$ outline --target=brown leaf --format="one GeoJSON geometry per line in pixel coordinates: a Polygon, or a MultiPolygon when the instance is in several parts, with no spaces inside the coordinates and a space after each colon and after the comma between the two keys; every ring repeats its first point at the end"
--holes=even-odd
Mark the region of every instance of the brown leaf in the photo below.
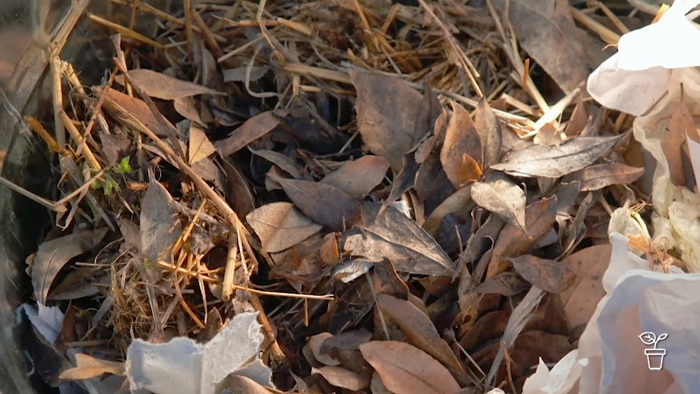
{"type": "Polygon", "coordinates": [[[440,153],[440,160],[447,177],[451,181],[455,188],[459,189],[467,183],[481,178],[481,171],[480,164],[483,162],[481,141],[480,137],[468,111],[460,105],[456,103],[453,107],[453,113],[448,124],[443,144],[440,153]]]}
{"type": "Polygon", "coordinates": [[[519,294],[526,290],[530,285],[528,282],[513,272],[504,272],[492,278],[487,280],[479,285],[474,290],[475,293],[484,294],[499,294],[508,297],[519,294]]]}
{"type": "Polygon", "coordinates": [[[661,145],[668,164],[671,180],[674,185],[679,186],[686,186],[686,177],[682,159],[682,148],[686,142],[686,135],[696,135],[696,128],[691,113],[690,113],[683,97],[682,97],[671,117],[668,127],[668,133],[661,139],[662,143],[661,145]]]}
{"type": "Polygon", "coordinates": [[[322,350],[322,345],[329,339],[334,337],[334,335],[328,332],[321,332],[321,333],[314,335],[310,337],[307,343],[309,349],[315,360],[327,366],[337,366],[341,364],[340,361],[332,357],[329,353],[322,350]]]}
{"type": "Polygon", "coordinates": [[[458,392],[460,388],[458,384],[445,367],[436,360],[424,352],[406,343],[394,341],[371,341],[360,346],[363,357],[368,361],[380,376],[386,388],[397,394],[410,393],[435,394],[453,394],[458,392]]]}
{"type": "Polygon", "coordinates": [[[536,286],[546,291],[553,293],[559,293],[571,286],[575,279],[575,275],[569,267],[561,262],[553,260],[539,258],[531,255],[523,255],[518,257],[507,259],[512,263],[515,270],[526,280],[536,286]]]}
{"type": "Polygon", "coordinates": [[[36,253],[32,267],[31,276],[35,299],[40,303],[46,305],[46,299],[50,288],[59,271],[72,259],[77,256],[89,251],[98,245],[107,233],[108,228],[99,229],[80,232],[57,238],[40,244],[36,253]]]}
{"type": "Polygon", "coordinates": [[[530,177],[540,177],[557,178],[582,169],[588,166],[604,155],[627,134],[622,134],[617,136],[607,137],[579,137],[566,141],[558,147],[552,146],[532,145],[525,149],[513,153],[503,162],[492,166],[491,168],[517,176],[530,177]]]}
{"type": "Polygon", "coordinates": [[[489,264],[486,278],[489,279],[506,270],[508,266],[508,262],[502,258],[507,257],[516,256],[527,252],[535,243],[539,239],[549,232],[552,228],[555,222],[557,209],[556,195],[548,198],[542,199],[526,207],[525,216],[526,217],[527,233],[525,233],[521,227],[512,223],[507,224],[500,232],[493,249],[493,252],[489,264]]]}
{"type": "Polygon", "coordinates": [[[355,391],[359,391],[368,387],[370,383],[371,375],[368,373],[359,373],[337,366],[326,366],[319,368],[312,368],[311,374],[319,374],[333,386],[355,391]]]}
{"type": "Polygon", "coordinates": [[[216,142],[215,145],[223,157],[235,153],[253,141],[267,134],[279,125],[280,121],[270,110],[251,117],[247,120],[239,127],[235,130],[225,139],[216,142]]]}
{"type": "Polygon", "coordinates": [[[490,107],[486,98],[482,98],[478,104],[474,114],[474,124],[480,137],[482,149],[483,161],[482,168],[486,169],[500,161],[502,142],[502,131],[500,121],[496,116],[495,112],[490,107]]]}
{"type": "Polygon", "coordinates": [[[403,164],[399,173],[394,176],[389,196],[384,201],[379,213],[383,212],[386,207],[391,205],[412,188],[415,186],[417,174],[420,167],[416,161],[412,152],[409,152],[403,156],[402,160],[403,164]]]}
{"type": "Polygon", "coordinates": [[[265,205],[249,213],[246,217],[247,221],[261,240],[262,248],[269,253],[275,253],[289,248],[317,233],[321,230],[322,226],[315,223],[300,213],[291,203],[283,202],[278,202],[265,205]]]}
{"type": "MultiPolygon", "coordinates": [[[[147,69],[136,69],[128,72],[129,76],[134,83],[144,91],[148,96],[166,100],[172,100],[184,97],[202,94],[223,95],[224,93],[216,91],[201,85],[186,81],[180,80],[162,73],[147,69]]],[[[123,76],[117,76],[114,80],[123,85],[123,76]]]]}
{"type": "Polygon", "coordinates": [[[423,96],[405,82],[397,78],[364,71],[359,71],[352,69],[349,73],[357,92],[356,108],[358,129],[362,137],[363,142],[371,152],[387,159],[395,171],[400,170],[402,163],[402,156],[414,147],[417,142],[421,139],[422,135],[416,135],[416,116],[420,111],[423,96]]]}
{"type": "Polygon", "coordinates": [[[173,101],[173,106],[176,111],[183,117],[192,121],[200,125],[207,125],[201,118],[199,111],[199,101],[190,96],[186,97],[178,98],[173,101]]]}
{"type": "Polygon", "coordinates": [[[450,372],[461,385],[466,385],[469,381],[462,363],[453,352],[447,343],[439,334],[433,323],[424,312],[408,301],[397,298],[387,294],[377,294],[377,304],[383,314],[386,316],[402,330],[411,344],[424,351],[442,363],[450,372]]]}
{"type": "Polygon", "coordinates": [[[270,150],[255,150],[248,148],[252,153],[263,158],[268,161],[278,166],[282,170],[284,171],[295,179],[298,179],[302,177],[302,172],[298,167],[295,161],[290,157],[278,152],[270,150]]]}
{"type": "Polygon", "coordinates": [[[525,230],[525,210],[526,198],[524,190],[514,183],[505,175],[498,173],[493,173],[482,181],[476,182],[471,185],[471,197],[476,204],[487,210],[498,214],[514,222],[525,230]]]}
{"type": "Polygon", "coordinates": [[[271,394],[272,392],[254,380],[245,376],[234,374],[230,374],[224,381],[217,385],[217,388],[225,388],[225,390],[218,390],[215,392],[229,392],[233,394],[271,394]]]}
{"type": "Polygon", "coordinates": [[[356,160],[352,160],[344,163],[339,169],[325,176],[320,182],[330,184],[354,197],[362,197],[368,194],[377,186],[382,182],[390,165],[388,161],[382,157],[378,156],[367,155],[356,160]]]}
{"type": "Polygon", "coordinates": [[[423,228],[432,236],[436,236],[440,228],[440,224],[445,216],[452,213],[468,211],[475,204],[471,198],[471,187],[474,185],[467,185],[467,186],[458,190],[447,198],[437,207],[430,214],[423,225],[423,228]]]}
{"type": "Polygon", "coordinates": [[[383,261],[374,263],[374,273],[373,277],[374,289],[374,293],[377,294],[383,293],[388,294],[403,300],[407,299],[409,293],[409,289],[406,283],[402,279],[389,259],[385,258],[383,261]]]}
{"type": "Polygon", "coordinates": [[[564,307],[570,330],[589,322],[599,302],[606,295],[602,282],[603,276],[609,264],[612,248],[610,244],[603,244],[589,247],[567,256],[562,262],[573,271],[576,276],[573,285],[559,294],[562,303],[564,307]]]}
{"type": "Polygon", "coordinates": [[[221,162],[226,175],[226,181],[228,188],[227,202],[240,217],[244,217],[255,209],[255,201],[251,190],[245,178],[238,168],[228,159],[223,159],[221,162]]]}
{"type": "Polygon", "coordinates": [[[592,165],[566,177],[565,182],[580,181],[580,191],[584,192],[598,190],[613,185],[627,185],[639,179],[645,172],[644,168],[634,167],[619,163],[607,163],[605,164],[592,165]]]}
{"type": "Polygon", "coordinates": [[[136,118],[159,137],[166,137],[171,134],[155,117],[146,103],[140,99],[127,95],[111,88],[93,87],[92,90],[96,95],[104,96],[103,107],[113,118],[126,121],[128,118],[127,113],[136,118]]]}
{"type": "Polygon", "coordinates": [[[538,145],[549,146],[554,146],[559,147],[566,139],[566,135],[564,134],[556,127],[551,123],[546,123],[537,133],[534,138],[533,142],[538,145]]]}
{"type": "Polygon", "coordinates": [[[366,203],[362,205],[365,215],[365,224],[358,226],[359,228],[348,231],[344,234],[341,241],[344,251],[356,256],[363,256],[372,261],[377,262],[387,258],[393,263],[397,271],[425,275],[448,276],[452,275],[455,265],[438,244],[412,220],[394,208],[389,206],[381,215],[377,215],[379,204],[366,203]]]}
{"type": "Polygon", "coordinates": [[[502,0],[494,0],[494,4],[503,10],[508,6],[509,13],[506,17],[512,25],[515,32],[515,36],[523,47],[566,93],[573,91],[588,75],[599,63],[590,57],[590,52],[585,45],[588,38],[575,24],[569,8],[569,2],[565,0],[551,0],[534,2],[527,0],[516,0],[509,2],[502,0]]]}
{"type": "Polygon", "coordinates": [[[207,136],[204,129],[192,122],[189,129],[189,148],[188,150],[189,164],[194,164],[205,159],[216,152],[216,149],[207,136]]]}
{"type": "Polygon", "coordinates": [[[98,377],[106,373],[119,376],[126,376],[124,362],[116,362],[98,359],[83,353],[75,353],[76,367],[65,370],[59,375],[59,379],[66,380],[84,380],[98,377]]]}
{"type": "Polygon", "coordinates": [[[141,205],[140,220],[140,232],[141,236],[140,247],[141,254],[147,259],[146,263],[146,267],[157,271],[157,262],[160,257],[168,260],[168,252],[180,235],[181,229],[177,219],[175,210],[172,207],[173,201],[169,192],[158,182],[151,178],[151,180],[141,205]]]}
{"type": "Polygon", "coordinates": [[[324,236],[324,240],[321,246],[319,252],[322,263],[328,266],[334,266],[340,262],[341,258],[338,248],[338,241],[336,233],[330,233],[324,236]]]}
{"type": "Polygon", "coordinates": [[[362,219],[362,207],[359,201],[341,190],[329,185],[310,181],[286,179],[279,177],[275,179],[282,187],[287,195],[301,212],[317,223],[322,225],[332,231],[341,231],[351,227],[362,219]]]}

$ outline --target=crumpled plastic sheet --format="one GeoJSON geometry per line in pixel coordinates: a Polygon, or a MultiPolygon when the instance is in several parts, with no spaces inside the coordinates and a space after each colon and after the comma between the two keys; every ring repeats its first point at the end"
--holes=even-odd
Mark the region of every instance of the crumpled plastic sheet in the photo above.
{"type": "Polygon", "coordinates": [[[579,347],[560,360],[551,370],[541,360],[536,372],[524,383],[523,394],[659,393],[663,394],[700,393],[700,329],[700,294],[697,290],[700,286],[700,274],[687,274],[673,266],[670,274],[650,270],[650,263],[629,251],[626,237],[614,232],[611,236],[612,252],[610,264],[603,278],[603,285],[607,294],[599,303],[595,312],[579,341],[579,347]],[[656,339],[667,333],[667,337],[652,345],[645,344],[640,337],[644,333],[653,333],[656,339]],[[656,356],[649,349],[664,349],[664,356],[656,356]]]}
{"type": "MultiPolygon", "coordinates": [[[[606,107],[619,110],[637,116],[633,124],[634,137],[658,162],[653,176],[652,191],[655,214],[652,219],[655,231],[652,238],[652,246],[664,250],[677,249],[691,272],[700,272],[700,197],[686,188],[675,186],[671,183],[668,164],[661,145],[667,133],[670,118],[681,99],[681,82],[683,87],[684,100],[691,114],[700,114],[700,45],[700,32],[692,22],[699,12],[689,12],[700,0],[677,0],[656,23],[628,33],[622,36],[618,45],[618,52],[602,64],[589,77],[587,87],[591,96],[606,107]]],[[[700,146],[688,138],[693,168],[700,168],[700,146]]],[[[696,182],[699,186],[700,172],[695,172],[696,182]]]]}
{"type": "Polygon", "coordinates": [[[240,374],[269,387],[274,387],[271,381],[271,370],[256,359],[263,338],[257,318],[257,313],[243,313],[235,316],[232,321],[211,340],[205,344],[200,344],[188,338],[182,337],[175,338],[166,343],[154,344],[137,339],[132,342],[127,351],[126,371],[132,392],[174,393],[200,393],[207,394],[214,393],[217,384],[232,373],[240,374]]]}

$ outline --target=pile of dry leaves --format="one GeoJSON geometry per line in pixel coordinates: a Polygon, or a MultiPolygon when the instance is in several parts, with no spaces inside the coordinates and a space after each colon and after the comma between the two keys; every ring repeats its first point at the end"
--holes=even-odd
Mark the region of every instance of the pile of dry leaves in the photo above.
{"type": "Polygon", "coordinates": [[[264,333],[263,361],[274,370],[277,388],[316,392],[468,393],[498,387],[517,393],[540,359],[553,364],[571,350],[603,293],[599,279],[609,260],[608,221],[613,207],[640,204],[642,196],[633,184],[644,172],[630,151],[629,119],[604,111],[585,97],[582,82],[604,56],[601,40],[611,42],[625,25],[605,6],[571,8],[567,1],[418,1],[411,5],[345,0],[314,2],[185,1],[181,12],[168,14],[141,1],[111,0],[158,21],[159,35],[150,39],[135,32],[128,18],[116,26],[94,15],[85,16],[112,31],[114,64],[102,86],[84,87],[72,65],[54,58],[55,134],[44,130],[50,123],[26,116],[27,124],[58,154],[60,202],[42,202],[56,212],[56,226],[27,262],[36,303],[59,306],[65,317],[53,348],[60,354],[73,347],[90,356],[90,363],[46,372],[47,383],[54,386],[67,379],[88,379],[107,373],[123,375],[126,349],[135,337],[158,343],[183,335],[206,343],[236,314],[256,310],[264,333]]]}

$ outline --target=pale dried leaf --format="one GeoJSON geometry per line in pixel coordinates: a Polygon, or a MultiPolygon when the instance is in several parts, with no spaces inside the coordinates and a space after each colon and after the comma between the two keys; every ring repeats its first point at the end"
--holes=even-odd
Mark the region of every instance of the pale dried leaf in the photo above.
{"type": "Polygon", "coordinates": [[[125,376],[125,366],[123,362],[117,362],[98,359],[83,353],[75,353],[76,367],[64,371],[59,375],[59,379],[68,380],[83,380],[98,377],[106,373],[121,376],[125,376]]]}
{"type": "Polygon", "coordinates": [[[252,142],[268,133],[278,126],[280,121],[270,110],[251,117],[247,120],[239,127],[235,130],[225,139],[216,142],[215,145],[223,157],[235,153],[252,142]]]}
{"type": "Polygon", "coordinates": [[[691,114],[683,97],[672,114],[667,128],[668,132],[663,136],[661,145],[668,164],[670,178],[672,183],[677,186],[685,186],[688,178],[685,173],[685,169],[683,163],[683,156],[682,149],[686,142],[686,135],[697,135],[696,129],[692,114],[691,114]]]}
{"type": "Polygon", "coordinates": [[[617,136],[607,137],[579,137],[566,141],[558,147],[552,146],[532,145],[525,149],[513,153],[503,162],[490,167],[516,176],[557,178],[582,169],[588,166],[604,155],[627,134],[622,134],[617,136]]]}
{"type": "Polygon", "coordinates": [[[526,228],[525,217],[525,210],[526,198],[524,190],[513,182],[503,174],[494,173],[486,179],[475,183],[471,185],[471,197],[477,205],[487,210],[498,214],[514,222],[519,226],[524,229],[526,228]]]}
{"type": "Polygon", "coordinates": [[[575,279],[575,275],[569,267],[561,262],[537,257],[532,255],[523,255],[521,256],[509,259],[515,270],[527,281],[543,290],[553,293],[559,293],[565,290],[572,285],[575,279]]]}
{"type": "Polygon", "coordinates": [[[367,155],[356,160],[352,160],[344,163],[339,169],[325,176],[321,181],[334,186],[352,196],[362,197],[368,194],[378,185],[382,182],[390,165],[388,161],[382,157],[378,156],[367,155]]]}
{"type": "Polygon", "coordinates": [[[283,202],[278,202],[265,205],[254,210],[247,215],[246,219],[260,239],[263,249],[269,253],[275,253],[289,248],[295,245],[317,233],[321,230],[322,226],[313,222],[298,211],[291,203],[283,202]]]}
{"type": "Polygon", "coordinates": [[[337,366],[342,363],[334,358],[327,352],[322,352],[322,347],[325,341],[329,339],[334,337],[334,335],[328,332],[322,332],[309,338],[307,344],[315,360],[328,366],[337,366]]]}
{"type": "Polygon", "coordinates": [[[411,344],[424,351],[442,363],[458,381],[458,382],[465,386],[469,381],[462,363],[456,356],[447,343],[440,335],[432,322],[425,313],[409,301],[400,299],[387,294],[377,294],[377,304],[383,314],[386,316],[402,330],[411,344]]]}
{"type": "Polygon", "coordinates": [[[93,87],[92,90],[97,96],[101,95],[104,97],[103,104],[103,108],[114,118],[118,120],[126,119],[130,115],[136,118],[159,137],[168,137],[170,133],[153,114],[147,104],[143,101],[139,99],[125,94],[111,88],[93,87]]]}
{"type": "Polygon", "coordinates": [[[483,159],[482,168],[486,169],[492,165],[498,163],[500,159],[502,144],[502,130],[500,122],[492,108],[489,105],[486,98],[482,98],[478,104],[474,114],[474,124],[480,136],[482,149],[483,159]]]}
{"type": "Polygon", "coordinates": [[[268,161],[276,165],[281,169],[286,172],[294,178],[298,179],[302,177],[302,173],[293,159],[281,153],[275,151],[269,150],[254,150],[250,148],[249,149],[252,153],[263,158],[268,161]]]}
{"type": "Polygon", "coordinates": [[[414,147],[423,135],[416,135],[416,116],[420,111],[423,96],[405,82],[397,78],[380,74],[352,69],[349,73],[357,92],[356,108],[358,128],[364,143],[371,152],[387,159],[395,171],[400,170],[402,163],[402,156],[414,147]]]}
{"type": "Polygon", "coordinates": [[[573,285],[559,294],[567,319],[570,329],[588,323],[599,302],[606,294],[602,281],[603,276],[609,264],[612,247],[609,243],[588,247],[568,256],[561,262],[572,270],[576,276],[573,285]]]}
{"type": "Polygon", "coordinates": [[[456,103],[453,107],[453,113],[449,121],[440,153],[440,160],[444,171],[451,183],[458,189],[467,183],[479,179],[482,171],[480,166],[483,161],[481,139],[468,111],[460,105],[456,103]]]}
{"type": "Polygon", "coordinates": [[[599,56],[588,49],[586,43],[589,38],[575,24],[569,8],[569,2],[565,0],[548,0],[544,1],[514,0],[509,2],[505,0],[494,0],[494,4],[498,6],[501,10],[508,9],[510,13],[506,16],[515,31],[515,36],[522,47],[554,80],[567,93],[573,91],[593,70],[599,63],[599,56]]]}
{"type": "Polygon", "coordinates": [[[554,146],[559,147],[566,139],[566,135],[551,123],[546,123],[537,133],[532,141],[536,144],[546,146],[554,146]]]}
{"type": "Polygon", "coordinates": [[[157,181],[151,180],[142,202],[140,215],[141,253],[147,260],[146,265],[153,268],[157,267],[157,260],[162,256],[167,260],[168,253],[173,244],[180,234],[181,229],[176,216],[176,212],[172,207],[173,201],[169,192],[157,181]]]}
{"type": "Polygon", "coordinates": [[[607,163],[603,164],[593,165],[583,169],[565,178],[566,182],[576,181],[580,181],[580,191],[595,191],[613,185],[625,185],[633,183],[643,175],[646,170],[642,167],[634,167],[619,163],[607,163]]]}
{"type": "Polygon", "coordinates": [[[459,385],[444,366],[425,352],[406,343],[394,341],[372,341],[359,346],[363,356],[372,366],[380,376],[386,388],[397,394],[410,393],[435,394],[453,394],[459,391],[459,385]]]}
{"type": "Polygon", "coordinates": [[[399,211],[390,206],[382,214],[378,215],[380,204],[364,203],[363,208],[365,215],[365,224],[345,233],[341,241],[344,251],[356,256],[363,256],[372,261],[378,262],[387,257],[394,265],[397,271],[417,274],[451,276],[455,270],[455,265],[436,241],[422,229],[412,220],[399,211]]]}
{"type": "MultiPolygon", "coordinates": [[[[173,100],[179,98],[203,94],[220,95],[225,94],[204,86],[172,77],[162,73],[147,69],[138,69],[129,71],[129,76],[133,82],[147,94],[148,96],[165,100],[173,100]]],[[[114,80],[123,84],[123,76],[119,76],[114,80]]]]}
{"type": "Polygon", "coordinates": [[[89,251],[98,245],[107,233],[108,228],[85,231],[61,237],[43,243],[39,246],[35,256],[31,274],[32,280],[32,286],[34,290],[34,296],[39,303],[46,305],[46,301],[49,290],[56,276],[63,267],[72,259],[77,256],[89,251]]]}
{"type": "Polygon", "coordinates": [[[342,388],[354,391],[358,391],[368,387],[370,383],[371,375],[368,373],[358,373],[342,367],[334,366],[326,366],[319,368],[312,368],[311,374],[319,374],[333,386],[342,388]]]}
{"type": "Polygon", "coordinates": [[[173,102],[174,109],[183,117],[192,121],[200,125],[207,125],[201,118],[198,107],[198,102],[195,98],[190,96],[191,97],[184,97],[175,99],[173,102]]]}
{"type": "Polygon", "coordinates": [[[189,130],[189,148],[188,150],[189,164],[194,164],[208,157],[216,152],[216,149],[207,136],[205,132],[201,127],[194,123],[191,123],[189,130]]]}
{"type": "Polygon", "coordinates": [[[352,226],[362,218],[362,207],[359,201],[345,192],[330,185],[309,181],[285,179],[279,177],[275,179],[282,187],[287,195],[301,212],[317,223],[322,225],[332,231],[341,231],[352,226]]]}

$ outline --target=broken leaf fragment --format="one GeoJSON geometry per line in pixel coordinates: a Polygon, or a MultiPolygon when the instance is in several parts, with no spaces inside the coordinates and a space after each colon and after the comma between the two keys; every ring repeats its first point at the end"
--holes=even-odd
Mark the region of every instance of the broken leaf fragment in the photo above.
{"type": "Polygon", "coordinates": [[[525,210],[526,198],[524,190],[513,182],[505,175],[497,173],[493,173],[486,179],[472,184],[471,189],[471,197],[477,205],[487,210],[498,214],[514,222],[524,230],[526,225],[525,220],[525,210]]]}
{"type": "Polygon", "coordinates": [[[472,182],[480,178],[482,174],[481,165],[483,161],[481,139],[468,111],[458,104],[453,104],[453,113],[450,119],[445,133],[444,140],[440,153],[440,160],[446,175],[456,189],[460,188],[469,182],[472,182]]]}
{"type": "MultiPolygon", "coordinates": [[[[133,82],[149,96],[166,100],[173,100],[185,97],[203,94],[222,95],[222,93],[198,84],[178,79],[159,72],[148,69],[138,69],[129,71],[129,76],[133,82]]],[[[118,76],[114,79],[123,84],[123,76],[118,76]]]]}
{"type": "Polygon", "coordinates": [[[282,251],[291,247],[306,239],[320,231],[322,226],[314,222],[302,214],[295,208],[293,204],[286,202],[278,202],[265,205],[254,210],[245,217],[247,221],[256,233],[260,239],[264,250],[269,253],[274,253],[282,251]]]}

